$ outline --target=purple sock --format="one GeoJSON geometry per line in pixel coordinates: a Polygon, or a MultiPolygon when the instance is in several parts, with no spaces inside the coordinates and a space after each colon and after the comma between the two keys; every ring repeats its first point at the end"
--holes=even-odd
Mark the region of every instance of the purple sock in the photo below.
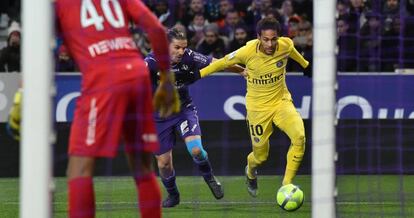
{"type": "Polygon", "coordinates": [[[201,172],[204,179],[206,180],[210,180],[212,178],[213,174],[212,175],[212,170],[210,162],[207,158],[203,160],[199,160],[195,158],[193,158],[194,163],[198,166],[199,171],[201,172]]]}
{"type": "Polygon", "coordinates": [[[166,178],[161,177],[162,182],[164,186],[169,194],[170,195],[179,195],[178,189],[176,185],[176,180],[175,171],[173,171],[172,175],[166,178]]]}

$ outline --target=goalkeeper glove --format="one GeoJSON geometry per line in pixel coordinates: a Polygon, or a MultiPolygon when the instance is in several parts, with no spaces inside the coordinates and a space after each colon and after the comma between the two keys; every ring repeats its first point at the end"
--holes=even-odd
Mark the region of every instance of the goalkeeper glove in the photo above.
{"type": "Polygon", "coordinates": [[[14,103],[9,113],[7,125],[7,129],[9,134],[16,140],[20,140],[20,133],[21,113],[21,107],[22,95],[22,91],[20,88],[15,94],[14,99],[14,103]]]}
{"type": "Polygon", "coordinates": [[[160,75],[160,81],[156,91],[154,95],[153,103],[155,110],[159,112],[160,117],[164,118],[176,113],[180,112],[180,107],[181,105],[178,93],[174,85],[175,81],[175,76],[173,73],[161,72],[160,75]]]}
{"type": "Polygon", "coordinates": [[[310,61],[308,65],[303,71],[304,76],[306,76],[310,78],[312,78],[313,74],[312,69],[312,65],[310,61]]]}

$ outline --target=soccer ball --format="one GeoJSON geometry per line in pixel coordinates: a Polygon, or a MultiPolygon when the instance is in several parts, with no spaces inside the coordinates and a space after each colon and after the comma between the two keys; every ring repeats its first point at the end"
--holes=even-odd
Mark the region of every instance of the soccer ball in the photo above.
{"type": "Polygon", "coordinates": [[[297,186],[292,184],[282,186],[278,191],[277,194],[277,204],[283,209],[287,211],[294,211],[298,209],[302,206],[304,199],[304,194],[302,190],[297,186]]]}

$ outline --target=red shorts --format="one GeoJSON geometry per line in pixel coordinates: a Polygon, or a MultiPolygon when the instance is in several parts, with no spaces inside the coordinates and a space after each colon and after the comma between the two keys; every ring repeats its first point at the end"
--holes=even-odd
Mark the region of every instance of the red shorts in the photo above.
{"type": "Polygon", "coordinates": [[[93,91],[83,92],[77,101],[73,123],[72,122],[69,144],[69,155],[89,156],[98,157],[112,157],[116,156],[121,140],[121,135],[124,140],[126,152],[137,152],[141,151],[152,152],[158,151],[159,147],[155,125],[153,120],[152,97],[149,74],[147,73],[141,73],[136,80],[93,91]]]}

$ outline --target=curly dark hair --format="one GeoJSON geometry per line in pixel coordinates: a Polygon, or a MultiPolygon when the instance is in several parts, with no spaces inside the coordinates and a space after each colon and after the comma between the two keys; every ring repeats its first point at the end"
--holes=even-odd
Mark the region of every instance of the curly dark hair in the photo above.
{"type": "Polygon", "coordinates": [[[280,32],[281,34],[281,27],[278,21],[274,18],[267,17],[260,20],[257,24],[256,29],[256,33],[260,36],[263,30],[275,30],[279,36],[280,32]]]}

